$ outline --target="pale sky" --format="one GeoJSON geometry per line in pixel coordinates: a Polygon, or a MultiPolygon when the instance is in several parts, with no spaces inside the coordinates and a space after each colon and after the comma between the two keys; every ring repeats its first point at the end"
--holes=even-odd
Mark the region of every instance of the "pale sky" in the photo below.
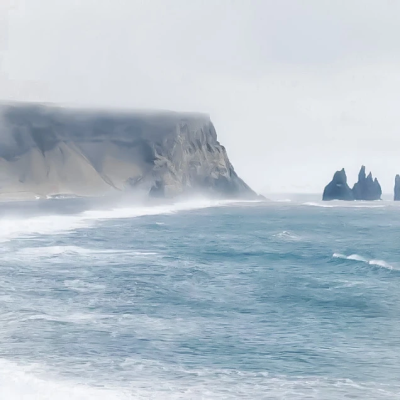
{"type": "Polygon", "coordinates": [[[346,168],[350,184],[354,183],[362,163],[381,181],[384,192],[392,194],[395,174],[400,172],[400,45],[400,1],[394,0],[68,0],[0,0],[0,99],[26,100],[67,103],[76,105],[164,109],[209,112],[219,135],[238,174],[256,190],[266,192],[321,192],[337,169],[346,168]]]}

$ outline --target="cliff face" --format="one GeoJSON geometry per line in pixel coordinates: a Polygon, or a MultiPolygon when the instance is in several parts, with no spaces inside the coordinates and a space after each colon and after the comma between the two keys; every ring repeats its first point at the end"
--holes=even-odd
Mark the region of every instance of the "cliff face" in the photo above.
{"type": "Polygon", "coordinates": [[[373,179],[371,171],[366,177],[365,166],[362,166],[358,176],[358,182],[353,186],[353,192],[355,200],[364,200],[368,201],[379,200],[381,199],[382,192],[381,187],[377,179],[373,179]]]}
{"type": "Polygon", "coordinates": [[[336,172],[333,177],[332,181],[325,187],[323,194],[323,201],[336,200],[348,200],[346,201],[354,200],[353,192],[347,183],[347,178],[346,173],[344,169],[336,172]]]}
{"type": "Polygon", "coordinates": [[[4,197],[29,197],[62,194],[85,196],[105,195],[123,191],[143,191],[153,196],[172,197],[182,194],[198,192],[233,198],[255,198],[256,194],[237,176],[224,148],[218,141],[215,129],[208,116],[199,114],[164,112],[118,112],[80,111],[64,108],[19,104],[0,106],[0,195],[4,197]]]}

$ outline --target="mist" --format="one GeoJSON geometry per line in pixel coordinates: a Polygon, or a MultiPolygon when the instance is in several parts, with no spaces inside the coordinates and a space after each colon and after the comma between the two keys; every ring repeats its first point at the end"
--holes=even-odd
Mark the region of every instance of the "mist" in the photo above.
{"type": "Polygon", "coordinates": [[[226,148],[237,173],[255,190],[265,192],[320,192],[336,170],[345,167],[351,185],[355,180],[362,163],[380,180],[384,192],[392,192],[395,174],[400,172],[400,160],[397,153],[400,143],[397,125],[397,105],[400,99],[400,51],[398,47],[400,4],[394,1],[275,1],[255,0],[246,2],[235,0],[214,2],[194,1],[87,0],[83,1],[43,0],[2,1],[0,7],[0,100],[52,102],[82,106],[130,108],[204,112],[210,114],[220,141],[226,148]]]}

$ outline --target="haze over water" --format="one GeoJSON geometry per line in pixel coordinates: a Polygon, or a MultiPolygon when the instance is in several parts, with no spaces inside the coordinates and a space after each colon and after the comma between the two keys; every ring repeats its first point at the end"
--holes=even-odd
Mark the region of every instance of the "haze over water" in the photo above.
{"type": "Polygon", "coordinates": [[[298,201],[283,198],[267,203],[237,203],[202,200],[150,207],[100,207],[89,209],[75,200],[43,201],[42,211],[25,215],[23,219],[11,216],[10,205],[1,204],[0,241],[0,398],[9,400],[54,399],[273,399],[398,399],[400,395],[399,285],[400,281],[398,205],[392,202],[323,203],[313,198],[298,201]]]}

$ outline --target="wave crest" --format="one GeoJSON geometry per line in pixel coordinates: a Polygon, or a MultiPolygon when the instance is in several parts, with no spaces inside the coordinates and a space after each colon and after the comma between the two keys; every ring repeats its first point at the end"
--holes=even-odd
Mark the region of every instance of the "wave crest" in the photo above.
{"type": "Polygon", "coordinates": [[[339,253],[335,253],[331,256],[334,258],[338,258],[341,259],[354,261],[361,262],[371,265],[380,267],[392,270],[392,269],[396,269],[392,265],[387,262],[383,260],[373,259],[368,259],[364,257],[357,254],[354,254],[347,256],[343,254],[339,253]]]}

